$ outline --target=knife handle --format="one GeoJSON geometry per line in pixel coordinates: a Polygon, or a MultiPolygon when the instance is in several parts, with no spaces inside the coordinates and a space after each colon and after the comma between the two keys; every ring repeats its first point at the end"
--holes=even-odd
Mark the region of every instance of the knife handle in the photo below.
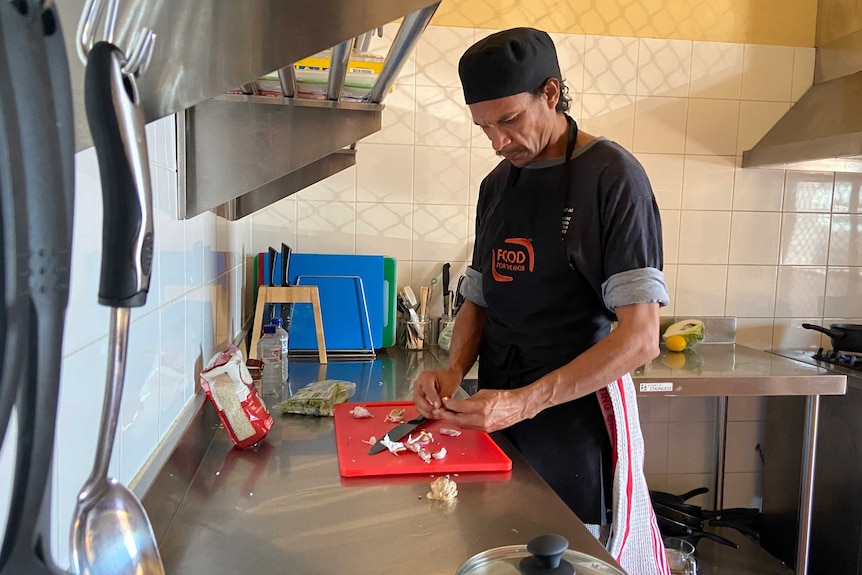
{"type": "Polygon", "coordinates": [[[103,202],[103,244],[99,303],[113,307],[139,307],[145,305],[151,277],[154,243],[152,212],[152,195],[143,116],[134,77],[122,72],[123,55],[117,47],[107,42],[98,42],[91,50],[87,62],[85,80],[85,102],[88,121],[99,161],[103,202]]]}

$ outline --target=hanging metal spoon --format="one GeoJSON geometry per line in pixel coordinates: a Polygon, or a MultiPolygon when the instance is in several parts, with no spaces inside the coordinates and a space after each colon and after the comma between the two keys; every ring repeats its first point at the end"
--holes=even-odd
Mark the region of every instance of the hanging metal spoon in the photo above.
{"type": "Polygon", "coordinates": [[[91,474],[79,493],[73,518],[72,553],[72,570],[79,575],[165,574],[151,524],[142,505],[133,492],[115,479],[108,478],[107,473],[119,416],[127,352],[130,308],[144,306],[149,285],[153,253],[152,200],[143,117],[133,74],[124,72],[125,57],[117,47],[107,42],[97,42],[88,52],[85,87],[87,117],[99,160],[104,208],[102,264],[99,303],[111,307],[107,385],[95,462],[91,474]]]}

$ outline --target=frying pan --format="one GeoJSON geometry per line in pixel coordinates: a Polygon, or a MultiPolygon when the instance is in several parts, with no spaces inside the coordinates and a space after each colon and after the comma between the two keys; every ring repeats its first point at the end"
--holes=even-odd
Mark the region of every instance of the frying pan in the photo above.
{"type": "Polygon", "coordinates": [[[862,325],[856,324],[831,324],[828,329],[818,325],[803,322],[802,327],[823,333],[830,337],[833,349],[848,352],[862,352],[862,325]]]}
{"type": "Polygon", "coordinates": [[[695,546],[700,539],[708,539],[721,544],[738,549],[738,545],[732,541],[721,536],[698,529],[693,529],[681,523],[659,516],[656,517],[660,530],[664,535],[678,537],[688,541],[695,546]]]}
{"type": "Polygon", "coordinates": [[[704,525],[704,515],[711,515],[715,518],[710,521],[710,526],[721,526],[733,528],[747,536],[759,540],[759,533],[747,526],[728,519],[741,512],[748,516],[752,510],[739,508],[716,511],[700,510],[700,513],[688,513],[660,503],[653,502],[654,510],[657,516],[695,530],[702,530],[704,525]]]}
{"type": "Polygon", "coordinates": [[[676,495],[660,491],[650,491],[650,496],[653,502],[658,502],[666,505],[676,503],[683,503],[689,499],[698,495],[704,494],[709,492],[708,487],[699,487],[684,493],[680,495],[676,495]]]}
{"type": "MultiPolygon", "coordinates": [[[[7,76],[1,80],[10,84],[14,95],[14,112],[20,123],[17,134],[22,157],[24,201],[13,206],[4,204],[3,211],[14,210],[16,218],[27,221],[26,245],[21,249],[28,295],[23,297],[21,321],[27,324],[27,335],[17,352],[23,359],[18,380],[16,403],[19,423],[15,470],[10,507],[0,560],[0,575],[47,575],[63,573],[52,561],[50,550],[50,478],[60,371],[61,349],[65,311],[68,299],[73,193],[74,138],[71,111],[71,90],[65,50],[58,17],[54,8],[44,8],[38,0],[22,2],[0,2],[0,33],[7,76]]],[[[11,230],[4,227],[4,236],[7,241],[11,230]]]]}
{"type": "Polygon", "coordinates": [[[761,512],[755,508],[727,508],[719,510],[709,510],[701,508],[700,506],[682,503],[661,504],[677,511],[698,517],[703,520],[714,519],[718,519],[742,521],[751,521],[757,519],[761,512]]]}

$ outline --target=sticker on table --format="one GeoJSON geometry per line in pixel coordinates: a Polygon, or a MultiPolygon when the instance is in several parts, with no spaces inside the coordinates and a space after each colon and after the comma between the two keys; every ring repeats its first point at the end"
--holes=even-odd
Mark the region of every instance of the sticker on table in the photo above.
{"type": "Polygon", "coordinates": [[[669,392],[673,391],[673,383],[669,382],[644,382],[639,384],[639,390],[641,393],[658,392],[669,392]]]}

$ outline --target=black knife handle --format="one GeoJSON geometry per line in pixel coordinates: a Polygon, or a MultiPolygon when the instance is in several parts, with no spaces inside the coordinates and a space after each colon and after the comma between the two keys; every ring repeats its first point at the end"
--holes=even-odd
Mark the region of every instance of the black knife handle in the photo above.
{"type": "Polygon", "coordinates": [[[451,263],[444,263],[442,270],[442,283],[443,295],[444,299],[448,294],[449,292],[450,276],[450,271],[451,263]]]}
{"type": "Polygon", "coordinates": [[[152,270],[153,250],[152,196],[143,117],[134,77],[122,73],[123,55],[117,47],[107,42],[99,42],[91,49],[86,67],[85,84],[85,101],[88,121],[99,161],[103,202],[103,246],[99,303],[113,307],[139,307],[145,305],[152,270]]]}

